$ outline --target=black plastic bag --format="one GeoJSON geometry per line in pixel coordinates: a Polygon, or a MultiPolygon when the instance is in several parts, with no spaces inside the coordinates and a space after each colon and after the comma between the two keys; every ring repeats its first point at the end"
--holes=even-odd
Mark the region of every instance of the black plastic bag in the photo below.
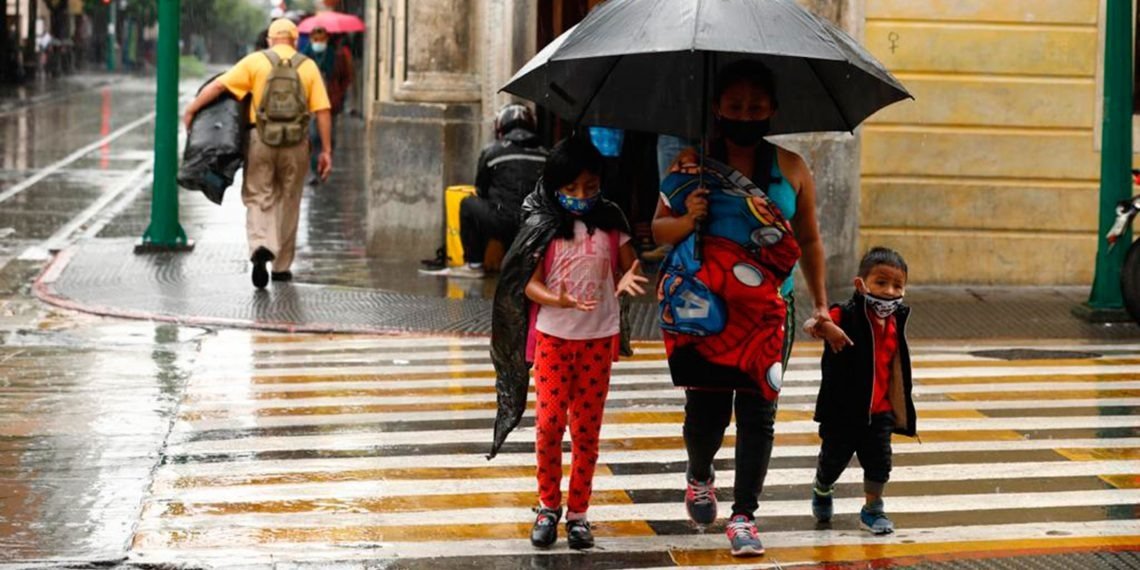
{"type": "MultiPolygon", "coordinates": [[[[177,178],[178,184],[187,189],[201,191],[208,199],[216,204],[221,204],[226,190],[233,182],[236,171],[242,167],[244,163],[249,121],[249,100],[240,101],[227,91],[199,111],[192,120],[177,178]]],[[[216,77],[206,82],[202,88],[214,81],[216,77]]]]}

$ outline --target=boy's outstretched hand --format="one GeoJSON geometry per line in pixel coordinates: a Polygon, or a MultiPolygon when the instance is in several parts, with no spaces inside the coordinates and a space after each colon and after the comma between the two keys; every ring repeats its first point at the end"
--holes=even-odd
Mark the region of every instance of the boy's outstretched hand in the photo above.
{"type": "Polygon", "coordinates": [[[848,346],[853,346],[853,342],[843,330],[833,322],[829,320],[819,320],[812,318],[805,322],[804,327],[804,331],[814,338],[819,339],[823,339],[831,348],[835,352],[839,352],[848,346]]]}
{"type": "Polygon", "coordinates": [[[628,271],[623,275],[618,284],[615,292],[615,296],[619,296],[623,293],[627,294],[631,296],[643,295],[645,291],[641,285],[649,282],[648,278],[642,275],[639,271],[640,265],[640,260],[635,260],[628,271]]]}

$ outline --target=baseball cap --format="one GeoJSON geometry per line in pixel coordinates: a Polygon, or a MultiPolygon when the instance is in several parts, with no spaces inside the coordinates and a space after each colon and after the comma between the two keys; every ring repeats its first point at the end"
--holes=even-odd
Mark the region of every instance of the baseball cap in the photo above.
{"type": "Polygon", "coordinates": [[[273,39],[286,38],[296,40],[298,37],[298,31],[296,25],[291,21],[283,17],[272,22],[268,30],[267,38],[273,39]]]}

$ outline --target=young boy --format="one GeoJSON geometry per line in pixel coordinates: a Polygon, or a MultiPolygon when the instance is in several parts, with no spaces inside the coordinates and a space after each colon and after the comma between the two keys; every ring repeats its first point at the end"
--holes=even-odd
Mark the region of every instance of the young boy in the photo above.
{"type": "Polygon", "coordinates": [[[832,497],[834,486],[853,455],[857,455],[864,471],[865,504],[860,513],[861,527],[877,536],[894,533],[894,525],[884,512],[883,491],[891,470],[891,434],[896,433],[913,437],[916,433],[916,415],[913,402],[910,358],[905,331],[910,310],[903,302],[908,274],[907,264],[899,253],[887,248],[877,247],[870,250],[861,261],[852,299],[843,305],[833,307],[830,312],[833,323],[808,321],[804,329],[814,337],[825,339],[825,347],[822,359],[822,380],[814,418],[820,425],[819,432],[822,442],[813,489],[812,508],[814,517],[821,523],[829,522],[833,514],[832,497]]]}

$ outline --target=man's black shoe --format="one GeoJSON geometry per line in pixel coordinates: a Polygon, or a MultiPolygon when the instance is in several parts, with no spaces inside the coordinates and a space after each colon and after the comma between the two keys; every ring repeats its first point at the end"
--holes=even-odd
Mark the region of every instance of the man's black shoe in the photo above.
{"type": "Polygon", "coordinates": [[[293,280],[293,275],[291,271],[284,271],[282,272],[272,272],[271,277],[272,281],[277,282],[289,282],[293,280]]]}
{"type": "Polygon", "coordinates": [[[562,513],[562,509],[549,509],[541,507],[537,509],[537,515],[536,520],[532,529],[531,540],[532,545],[536,547],[545,548],[553,545],[557,538],[558,523],[562,513]]]}
{"type": "Polygon", "coordinates": [[[579,550],[593,548],[596,544],[588,521],[581,519],[567,521],[566,525],[568,542],[569,548],[579,550]]]}
{"type": "Polygon", "coordinates": [[[274,254],[262,246],[256,250],[251,258],[253,266],[251,278],[254,286],[259,289],[263,289],[268,285],[269,279],[269,273],[265,265],[274,259],[274,254]]]}

